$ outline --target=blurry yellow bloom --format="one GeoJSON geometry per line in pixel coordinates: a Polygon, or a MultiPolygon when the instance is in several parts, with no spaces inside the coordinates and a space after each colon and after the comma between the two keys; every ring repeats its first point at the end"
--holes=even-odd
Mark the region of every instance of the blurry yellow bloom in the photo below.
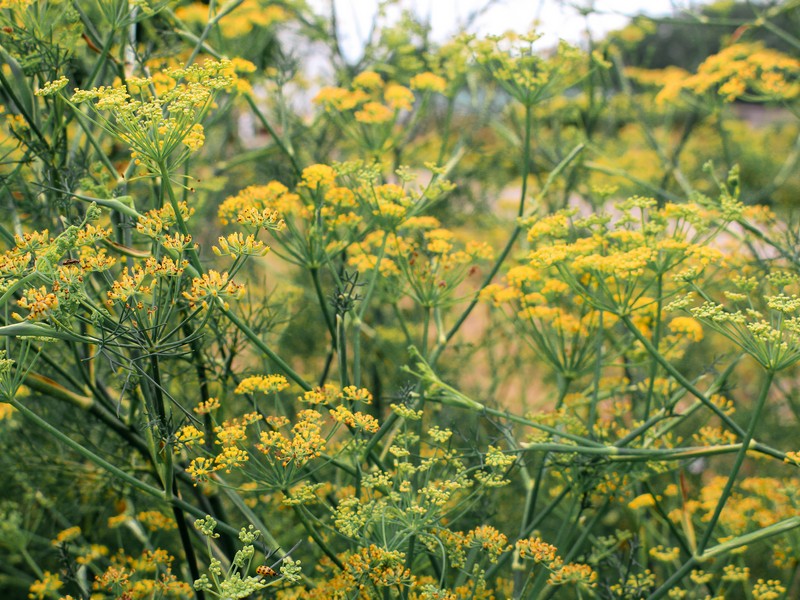
{"type": "Polygon", "coordinates": [[[81,534],[81,528],[78,526],[74,526],[61,531],[58,533],[56,537],[52,542],[53,545],[57,545],[72,541],[79,537],[81,534]]]}
{"type": "Polygon", "coordinates": [[[397,84],[391,83],[384,89],[384,100],[391,109],[398,110],[411,110],[414,99],[413,93],[407,87],[397,84]]]}
{"type": "Polygon", "coordinates": [[[314,98],[313,102],[320,105],[327,110],[334,111],[345,111],[352,110],[369,99],[369,96],[361,90],[350,91],[343,88],[333,87],[323,87],[314,98]]]}
{"type": "Polygon", "coordinates": [[[354,78],[352,83],[353,87],[371,91],[381,88],[384,83],[382,77],[377,73],[373,71],[365,71],[360,73],[354,78]]]}
{"type": "Polygon", "coordinates": [[[422,91],[427,91],[443,93],[446,88],[446,83],[445,79],[430,72],[424,72],[411,77],[410,84],[411,89],[422,91]]]}
{"type": "Polygon", "coordinates": [[[321,164],[315,164],[304,169],[302,173],[300,186],[313,190],[321,188],[328,188],[334,186],[337,174],[333,168],[327,165],[321,164]]]}
{"type": "Polygon", "coordinates": [[[207,414],[220,407],[219,399],[212,397],[205,401],[199,403],[198,406],[193,409],[195,413],[200,415],[207,414]]]}
{"type": "Polygon", "coordinates": [[[628,507],[634,510],[638,510],[642,508],[652,507],[656,505],[655,499],[651,494],[647,493],[638,496],[629,502],[628,507]]]}
{"type": "Polygon", "coordinates": [[[676,547],[667,548],[662,545],[657,545],[649,550],[649,555],[653,557],[656,560],[660,562],[668,563],[676,561],[680,556],[680,549],[676,547]]]}
{"type": "Polygon", "coordinates": [[[669,322],[668,327],[671,332],[678,334],[685,334],[692,342],[700,342],[703,338],[703,329],[701,324],[696,320],[690,317],[675,317],[669,322]]]}
{"type": "Polygon", "coordinates": [[[29,592],[28,597],[32,600],[46,600],[57,594],[58,590],[64,585],[57,573],[52,573],[49,571],[44,571],[41,579],[37,579],[29,588],[29,592]]]}
{"type": "Polygon", "coordinates": [[[391,121],[394,117],[395,113],[388,107],[378,102],[368,102],[363,105],[361,109],[355,113],[355,117],[356,121],[366,124],[381,124],[391,121]]]}
{"type": "Polygon", "coordinates": [[[271,375],[260,375],[248,377],[241,381],[235,390],[235,394],[245,394],[259,392],[266,394],[279,392],[289,387],[289,384],[285,377],[281,375],[269,374],[271,375]]]}
{"type": "Polygon", "coordinates": [[[151,531],[169,531],[177,528],[174,518],[168,517],[159,511],[152,510],[154,511],[143,511],[138,513],[136,517],[145,527],[151,531]]]}

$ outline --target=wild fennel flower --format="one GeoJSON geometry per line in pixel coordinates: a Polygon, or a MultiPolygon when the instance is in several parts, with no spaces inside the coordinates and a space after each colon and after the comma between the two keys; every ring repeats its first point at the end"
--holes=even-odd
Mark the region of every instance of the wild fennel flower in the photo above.
{"type": "Polygon", "coordinates": [[[724,305],[709,301],[688,310],[694,317],[732,341],[757,360],[763,368],[772,371],[782,370],[800,362],[800,302],[797,298],[779,294],[773,296],[765,295],[763,299],[767,309],[767,313],[752,308],[729,310],[724,305]]]}
{"type": "MultiPolygon", "coordinates": [[[[27,309],[28,313],[24,318],[24,320],[33,321],[40,321],[56,314],[59,308],[60,302],[58,296],[54,291],[49,291],[44,285],[37,288],[29,288],[24,291],[23,295],[17,302],[18,306],[23,309],[27,309]]],[[[21,321],[23,318],[16,313],[12,313],[12,317],[21,321]]]]}
{"type": "Polygon", "coordinates": [[[316,164],[305,168],[302,173],[300,186],[305,187],[312,191],[322,188],[329,188],[334,186],[337,175],[336,170],[327,165],[321,164],[316,164]]]}
{"type": "Polygon", "coordinates": [[[255,392],[260,392],[266,394],[279,392],[289,387],[289,384],[285,377],[281,375],[269,374],[271,375],[260,375],[247,377],[241,381],[235,390],[235,394],[251,394],[255,392]]]}
{"type": "Polygon", "coordinates": [[[362,431],[368,433],[376,433],[380,428],[380,424],[376,418],[367,414],[359,412],[353,412],[342,405],[338,405],[334,409],[330,409],[329,413],[336,422],[344,424],[355,431],[362,431]]]}
{"type": "Polygon", "coordinates": [[[552,586],[567,585],[573,585],[589,589],[597,587],[598,574],[588,564],[567,563],[552,572],[548,578],[547,583],[552,586]]]}
{"type": "Polygon", "coordinates": [[[652,507],[656,505],[655,499],[652,494],[646,493],[638,496],[631,501],[630,501],[628,505],[630,509],[636,510],[648,507],[652,507]]]}
{"type": "Polygon", "coordinates": [[[431,72],[423,72],[412,77],[410,81],[410,86],[412,90],[416,90],[424,92],[431,92],[444,93],[447,85],[445,79],[431,72]]]}
{"type": "Polygon", "coordinates": [[[263,243],[255,238],[252,234],[245,237],[242,233],[234,233],[224,237],[218,237],[218,245],[212,247],[212,251],[218,256],[230,256],[235,259],[244,256],[264,256],[269,252],[270,248],[263,243]]]}
{"type": "Polygon", "coordinates": [[[41,577],[35,581],[30,585],[28,597],[32,600],[46,600],[56,595],[63,585],[63,582],[60,578],[59,574],[48,571],[44,571],[41,577]]]}
{"type": "Polygon", "coordinates": [[[587,59],[581,54],[579,50],[563,41],[559,43],[556,57],[542,57],[533,45],[541,36],[533,32],[521,35],[511,32],[501,36],[488,36],[482,40],[473,41],[471,45],[476,61],[514,98],[524,105],[529,106],[547,97],[551,96],[576,83],[586,74],[586,70],[581,68],[587,59]]]}
{"type": "Polygon", "coordinates": [[[521,559],[526,560],[531,560],[536,563],[542,563],[548,566],[560,566],[562,560],[557,556],[558,549],[554,546],[543,541],[541,538],[535,537],[536,538],[523,539],[516,542],[516,550],[521,559]]]}
{"type": "Polygon", "coordinates": [[[291,193],[281,182],[273,181],[265,185],[250,186],[242,190],[236,195],[228,197],[218,209],[218,216],[222,224],[227,225],[233,221],[259,228],[280,229],[283,225],[282,219],[291,214],[301,211],[303,207],[297,194],[291,193]]]}
{"type": "Polygon", "coordinates": [[[210,269],[200,277],[195,277],[192,281],[191,289],[187,292],[183,292],[183,296],[187,299],[191,308],[196,308],[198,305],[207,310],[211,303],[220,303],[225,310],[229,308],[228,300],[240,299],[244,293],[244,285],[238,284],[229,279],[228,273],[220,273],[210,269]]]}
{"type": "Polygon", "coordinates": [[[488,553],[490,563],[496,563],[501,554],[511,551],[512,547],[508,542],[507,536],[503,534],[493,527],[488,525],[481,525],[468,532],[465,538],[465,545],[469,547],[478,547],[484,552],[488,553]]]}
{"type": "Polygon", "coordinates": [[[723,567],[723,574],[720,578],[724,581],[733,582],[746,582],[750,577],[750,569],[747,567],[740,567],[730,564],[723,567]]]}
{"type": "Polygon", "coordinates": [[[220,407],[220,401],[216,398],[212,397],[205,401],[200,402],[193,410],[196,414],[200,415],[209,414],[213,411],[220,407]]]}
{"type": "Polygon", "coordinates": [[[668,548],[660,544],[650,548],[648,554],[659,562],[667,563],[671,563],[677,560],[680,556],[680,548],[676,547],[672,547],[668,548]]]}
{"type": "Polygon", "coordinates": [[[662,90],[655,99],[659,103],[675,99],[684,90],[699,95],[711,92],[726,102],[742,99],[750,102],[777,101],[790,101],[800,97],[800,61],[790,56],[756,43],[737,43],[724,48],[716,54],[709,56],[697,69],[697,73],[680,78],[675,77],[662,90]]]}
{"type": "Polygon", "coordinates": [[[232,85],[235,78],[229,74],[231,61],[207,61],[201,65],[169,69],[163,73],[174,85],[159,95],[155,94],[152,79],[133,80],[129,87],[121,85],[84,90],[76,89],[70,100],[74,105],[89,102],[97,122],[110,134],[130,146],[133,159],[144,166],[150,173],[160,174],[163,167],[168,165],[172,170],[187,160],[190,152],[198,150],[204,143],[204,132],[201,121],[212,106],[216,94],[232,85]]]}

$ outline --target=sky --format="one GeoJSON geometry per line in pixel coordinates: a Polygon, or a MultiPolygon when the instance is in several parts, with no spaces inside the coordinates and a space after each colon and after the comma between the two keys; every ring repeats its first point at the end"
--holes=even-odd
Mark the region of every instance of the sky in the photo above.
{"type": "MultiPolygon", "coordinates": [[[[539,24],[535,29],[546,36],[542,40],[543,45],[551,45],[560,38],[578,44],[584,39],[587,23],[575,7],[592,5],[596,13],[589,17],[588,22],[592,35],[598,37],[609,31],[620,28],[626,24],[631,16],[642,13],[656,16],[668,14],[677,9],[684,9],[704,3],[696,0],[496,0],[476,19],[470,31],[481,35],[490,34],[500,34],[510,30],[526,33],[537,20],[539,24]]],[[[401,0],[400,4],[404,8],[413,10],[431,23],[433,40],[438,41],[445,40],[463,24],[469,15],[487,4],[487,0],[401,0]]],[[[357,58],[377,9],[378,0],[334,0],[339,18],[339,30],[344,51],[348,58],[357,58]]],[[[326,4],[331,0],[318,0],[318,4],[326,4]]]]}

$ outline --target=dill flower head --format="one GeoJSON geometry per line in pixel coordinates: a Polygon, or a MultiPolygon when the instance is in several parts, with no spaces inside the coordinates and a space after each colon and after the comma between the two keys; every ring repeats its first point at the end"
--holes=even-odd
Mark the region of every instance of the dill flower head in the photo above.
{"type": "Polygon", "coordinates": [[[49,571],[44,571],[41,578],[34,581],[29,588],[29,598],[33,600],[44,600],[58,594],[59,589],[64,585],[58,573],[52,573],[49,571]]]}
{"type": "Polygon", "coordinates": [[[432,92],[443,93],[446,89],[447,84],[444,78],[430,72],[423,72],[411,77],[410,84],[411,89],[426,92],[432,92]]]}
{"type": "Polygon", "coordinates": [[[752,102],[777,101],[792,101],[800,97],[800,60],[764,46],[758,43],[737,43],[726,47],[716,54],[709,56],[697,69],[696,74],[684,74],[674,73],[656,97],[657,103],[673,101],[684,91],[699,95],[707,94],[719,98],[724,102],[732,102],[739,99],[752,102]]]}
{"type": "Polygon", "coordinates": [[[482,40],[474,41],[471,46],[477,63],[486,69],[489,73],[510,95],[523,104],[528,106],[553,95],[575,83],[588,72],[583,68],[587,61],[577,49],[563,41],[559,44],[556,55],[550,58],[543,56],[534,48],[534,44],[541,36],[533,32],[522,35],[510,32],[500,36],[489,36],[482,40]]]}
{"type": "Polygon", "coordinates": [[[89,102],[99,125],[116,138],[130,147],[134,161],[144,166],[149,172],[158,173],[168,165],[173,169],[188,159],[188,154],[201,148],[205,140],[205,133],[201,121],[212,106],[216,95],[234,84],[236,79],[230,60],[207,61],[201,65],[193,65],[183,68],[170,68],[151,78],[132,78],[128,85],[103,86],[89,90],[76,89],[71,98],[73,104],[89,102]],[[170,83],[159,93],[155,84],[158,78],[165,79],[170,83]]]}
{"type": "Polygon", "coordinates": [[[183,296],[188,300],[191,308],[201,306],[205,309],[209,308],[209,303],[220,302],[223,308],[228,309],[228,299],[240,299],[244,294],[245,290],[244,285],[238,284],[229,279],[228,272],[220,273],[211,269],[200,277],[194,277],[189,292],[183,292],[183,296]]]}
{"type": "Polygon", "coordinates": [[[259,392],[266,394],[278,392],[288,388],[289,384],[285,377],[281,375],[269,374],[271,375],[260,375],[248,377],[241,381],[235,390],[235,394],[245,394],[259,392]]]}

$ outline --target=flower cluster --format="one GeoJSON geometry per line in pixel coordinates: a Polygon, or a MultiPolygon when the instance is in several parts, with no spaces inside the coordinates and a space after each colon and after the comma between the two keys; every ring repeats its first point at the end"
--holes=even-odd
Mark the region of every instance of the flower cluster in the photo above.
{"type": "Polygon", "coordinates": [[[697,69],[695,74],[671,77],[657,96],[657,102],[663,102],[674,99],[684,90],[699,95],[714,94],[726,102],[741,100],[752,102],[792,101],[800,98],[800,61],[790,56],[756,43],[736,43],[707,58],[697,69]]]}
{"type": "Polygon", "coordinates": [[[231,63],[227,61],[209,61],[199,65],[170,69],[162,73],[168,81],[163,93],[156,93],[155,80],[151,78],[128,78],[127,85],[105,86],[88,90],[76,89],[70,100],[75,105],[89,101],[99,125],[131,148],[131,157],[149,173],[162,174],[168,166],[173,169],[187,160],[190,153],[199,149],[204,143],[204,132],[201,121],[212,105],[216,94],[235,85],[235,75],[231,75],[231,63]]]}

